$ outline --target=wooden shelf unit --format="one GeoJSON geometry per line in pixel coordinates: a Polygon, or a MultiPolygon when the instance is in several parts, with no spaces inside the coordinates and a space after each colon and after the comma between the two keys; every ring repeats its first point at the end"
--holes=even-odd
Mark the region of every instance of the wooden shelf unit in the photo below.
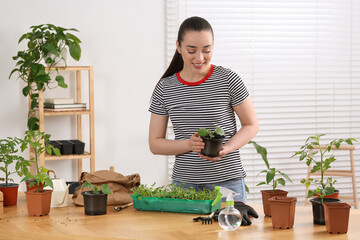
{"type": "MultiPolygon", "coordinates": [[[[89,115],[90,151],[80,155],[63,155],[59,157],[51,155],[44,153],[40,155],[40,166],[45,166],[45,161],[53,160],[76,159],[78,164],[78,177],[80,177],[82,172],[82,159],[86,158],[90,158],[90,171],[92,174],[95,170],[95,145],[94,122],[94,79],[93,66],[69,66],[65,67],[59,67],[46,68],[46,70],[51,70],[55,71],[57,69],[59,71],[76,71],[76,102],[83,102],[82,100],[81,91],[82,87],[81,80],[81,71],[88,71],[89,97],[89,105],[88,109],[56,111],[51,111],[44,109],[44,101],[43,92],[39,90],[39,107],[37,113],[39,120],[39,130],[44,132],[45,117],[55,116],[75,115],[77,120],[77,139],[82,141],[82,115],[89,115]]],[[[34,167],[32,166],[30,171],[34,172],[34,167]]],[[[29,110],[31,103],[29,100],[29,110]]],[[[31,150],[29,154],[33,154],[31,150]]]]}

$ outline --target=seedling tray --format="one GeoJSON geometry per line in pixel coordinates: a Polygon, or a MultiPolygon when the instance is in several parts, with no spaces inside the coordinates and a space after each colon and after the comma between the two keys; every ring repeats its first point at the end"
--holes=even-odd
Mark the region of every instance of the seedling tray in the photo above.
{"type": "Polygon", "coordinates": [[[221,203],[221,199],[222,195],[219,192],[215,200],[194,200],[182,199],[170,198],[148,197],[142,197],[138,195],[140,194],[130,195],[133,199],[134,208],[138,210],[147,211],[173,212],[181,213],[208,214],[217,210],[220,209],[221,203]]]}

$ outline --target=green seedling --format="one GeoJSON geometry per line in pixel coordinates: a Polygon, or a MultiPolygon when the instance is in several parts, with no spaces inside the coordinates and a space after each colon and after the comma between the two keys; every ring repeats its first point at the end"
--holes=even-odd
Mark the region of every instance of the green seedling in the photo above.
{"type": "Polygon", "coordinates": [[[223,128],[222,128],[218,126],[216,126],[215,129],[215,131],[211,131],[210,129],[202,128],[201,127],[198,131],[198,136],[203,137],[207,137],[207,136],[211,139],[217,137],[215,136],[223,137],[225,136],[225,132],[224,132],[223,128]]]}
{"type": "Polygon", "coordinates": [[[107,195],[111,194],[111,190],[109,186],[106,184],[102,184],[100,189],[95,185],[91,184],[90,182],[86,182],[82,184],[82,187],[85,188],[90,188],[93,194],[95,195],[100,194],[100,192],[104,193],[105,194],[109,194],[107,195]]]}

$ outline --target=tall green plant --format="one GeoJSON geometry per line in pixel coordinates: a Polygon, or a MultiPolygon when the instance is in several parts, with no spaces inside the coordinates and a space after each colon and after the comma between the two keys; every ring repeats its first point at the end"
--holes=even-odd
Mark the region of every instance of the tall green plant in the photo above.
{"type": "Polygon", "coordinates": [[[353,138],[341,139],[336,139],[325,145],[326,149],[321,149],[320,138],[326,134],[320,134],[311,136],[306,139],[305,144],[291,157],[298,156],[300,161],[306,160],[307,167],[308,166],[313,163],[313,166],[310,173],[320,172],[320,179],[309,178],[307,179],[304,178],[300,181],[308,188],[312,183],[318,187],[314,190],[309,190],[308,193],[307,198],[317,195],[321,198],[321,202],[323,202],[323,198],[327,195],[333,194],[335,189],[333,185],[336,181],[331,177],[325,179],[324,176],[325,171],[331,168],[331,163],[336,160],[335,156],[332,154],[328,157],[325,156],[326,153],[330,153],[332,148],[335,147],[337,150],[341,144],[345,142],[350,145],[353,145],[353,142],[358,140],[353,138]],[[320,154],[319,158],[315,158],[316,154],[320,154]],[[310,157],[310,150],[312,153],[310,157]]]}
{"type": "Polygon", "coordinates": [[[18,151],[18,146],[21,142],[21,140],[15,137],[15,138],[8,137],[8,138],[0,140],[0,165],[2,162],[3,166],[0,166],[0,171],[4,172],[5,176],[4,178],[0,178],[1,181],[5,181],[5,185],[8,185],[10,181],[13,182],[15,181],[9,176],[15,173],[21,177],[27,174],[28,174],[28,166],[30,166],[30,163],[21,156],[17,155],[18,151]],[[15,166],[15,170],[13,171],[10,170],[10,165],[14,163],[16,163],[15,166]]]}
{"type": "Polygon", "coordinates": [[[257,186],[264,185],[272,185],[272,190],[274,193],[276,189],[279,184],[283,186],[285,186],[286,182],[286,180],[292,183],[293,183],[291,179],[290,179],[288,175],[280,171],[275,168],[271,168],[269,162],[267,158],[267,149],[258,144],[254,141],[250,141],[249,144],[251,144],[255,147],[256,151],[260,154],[267,168],[267,169],[261,171],[257,176],[263,173],[266,173],[266,177],[265,181],[258,183],[257,186]]]}
{"type": "MultiPolygon", "coordinates": [[[[54,80],[51,79],[50,74],[55,71],[51,68],[55,63],[55,58],[51,56],[51,54],[59,58],[61,52],[68,47],[71,57],[78,62],[81,56],[81,49],[80,45],[81,41],[74,35],[68,31],[79,31],[73,28],[68,29],[50,24],[42,24],[37,26],[31,26],[32,31],[24,34],[19,39],[18,43],[20,43],[24,40],[28,40],[27,49],[19,52],[12,58],[16,61],[16,67],[11,72],[9,78],[16,72],[20,75],[17,77],[21,79],[27,84],[22,90],[22,92],[25,97],[29,96],[31,100],[31,106],[28,118],[28,126],[29,130],[39,130],[38,120],[34,110],[38,105],[39,92],[40,90],[44,91],[48,88],[51,88],[50,83],[56,83],[56,85],[64,88],[68,87],[64,81],[64,77],[60,75],[58,69],[55,68],[57,75],[54,80]],[[47,71],[44,64],[48,64],[50,68],[47,71]]],[[[66,60],[62,59],[64,62],[66,67],[66,60]]]]}

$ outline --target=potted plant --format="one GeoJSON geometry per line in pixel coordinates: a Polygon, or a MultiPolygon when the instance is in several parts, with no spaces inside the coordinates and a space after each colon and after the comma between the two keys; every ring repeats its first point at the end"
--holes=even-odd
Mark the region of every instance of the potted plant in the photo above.
{"type": "Polygon", "coordinates": [[[327,156],[326,153],[330,153],[332,148],[334,147],[338,149],[343,142],[345,142],[348,144],[353,145],[353,141],[358,141],[354,138],[340,139],[336,139],[325,145],[325,149],[322,148],[320,142],[320,138],[326,134],[319,134],[317,135],[311,136],[306,139],[305,144],[291,157],[298,156],[300,161],[306,160],[307,167],[308,165],[313,164],[311,171],[311,173],[320,172],[320,179],[309,178],[307,179],[303,178],[301,181],[307,188],[312,184],[316,185],[316,189],[308,191],[307,199],[316,195],[317,197],[310,200],[311,204],[312,202],[313,210],[314,224],[325,225],[324,209],[322,203],[325,202],[339,202],[339,199],[329,198],[325,197],[334,194],[335,189],[333,185],[336,181],[332,177],[326,178],[324,176],[325,171],[331,167],[331,163],[335,161],[336,159],[334,155],[327,156]],[[321,154],[318,158],[314,158],[317,154],[321,154]],[[310,156],[310,151],[313,153],[310,156]]]}
{"type": "Polygon", "coordinates": [[[9,176],[15,173],[21,177],[25,174],[27,174],[27,167],[31,164],[22,157],[16,154],[18,150],[17,146],[20,144],[21,140],[15,137],[15,138],[8,137],[7,139],[0,139],[0,164],[3,164],[3,166],[0,166],[0,170],[5,174],[5,178],[0,178],[0,180],[6,182],[0,184],[0,190],[4,195],[4,206],[11,206],[17,204],[18,188],[19,184],[13,183],[9,183],[15,181],[9,176]],[[15,162],[15,170],[11,171],[10,166],[15,162]]]}
{"type": "Polygon", "coordinates": [[[107,213],[107,197],[110,193],[111,195],[111,190],[109,186],[106,184],[102,184],[100,189],[95,185],[94,185],[89,182],[84,182],[82,185],[83,188],[87,188],[91,189],[90,191],[86,191],[82,192],[82,195],[84,199],[84,206],[85,214],[88,215],[102,215],[107,213]]]}
{"type": "Polygon", "coordinates": [[[41,216],[49,214],[50,210],[51,198],[52,190],[44,190],[43,188],[47,186],[53,189],[53,182],[48,174],[48,169],[44,168],[45,167],[39,165],[39,161],[40,155],[44,153],[45,151],[50,154],[53,150],[57,156],[60,156],[60,151],[56,148],[49,144],[50,139],[50,135],[45,133],[38,130],[29,130],[25,132],[25,136],[23,140],[21,140],[21,150],[23,151],[29,146],[33,148],[34,157],[29,160],[35,167],[35,173],[31,174],[28,170],[27,172],[22,180],[23,181],[29,180],[29,189],[25,192],[27,203],[28,212],[30,216],[41,216]],[[35,189],[31,189],[32,186],[35,186],[35,189]]]}
{"type": "Polygon", "coordinates": [[[51,84],[55,83],[58,86],[65,88],[67,87],[62,76],[59,73],[57,68],[52,68],[58,61],[54,57],[60,57],[62,61],[66,64],[65,58],[61,57],[61,53],[68,48],[71,56],[74,60],[78,61],[81,56],[80,40],[68,31],[79,31],[73,28],[68,29],[50,24],[41,24],[41,25],[29,27],[33,30],[21,36],[18,42],[19,43],[26,39],[28,41],[26,50],[20,51],[13,58],[13,60],[17,61],[16,66],[11,72],[9,78],[16,72],[20,75],[17,77],[21,79],[27,84],[22,90],[22,92],[25,97],[29,96],[31,100],[31,105],[28,118],[28,126],[29,130],[39,130],[38,119],[35,114],[35,109],[38,105],[39,91],[45,91],[46,87],[51,89],[51,84]],[[58,74],[53,81],[49,75],[55,71],[58,73],[58,74]],[[44,63],[50,66],[46,71],[44,63]]]}
{"type": "Polygon", "coordinates": [[[266,176],[265,181],[258,183],[257,186],[264,185],[270,185],[272,186],[272,190],[261,190],[262,195],[263,207],[265,216],[267,216],[271,217],[271,210],[269,204],[269,199],[275,196],[279,196],[286,197],[288,192],[277,188],[279,184],[285,187],[286,181],[292,182],[288,175],[280,171],[275,168],[271,168],[268,161],[267,156],[267,149],[258,144],[254,141],[250,141],[249,144],[253,144],[256,150],[261,156],[267,168],[267,169],[261,171],[258,175],[263,174],[261,173],[266,173],[266,176]]]}
{"type": "Polygon", "coordinates": [[[219,156],[219,151],[221,150],[225,136],[225,132],[224,131],[221,127],[217,126],[216,125],[215,130],[216,131],[211,131],[210,129],[202,128],[199,129],[197,135],[201,137],[204,141],[205,145],[204,149],[202,149],[201,154],[202,154],[209,157],[215,157],[219,156]]]}

